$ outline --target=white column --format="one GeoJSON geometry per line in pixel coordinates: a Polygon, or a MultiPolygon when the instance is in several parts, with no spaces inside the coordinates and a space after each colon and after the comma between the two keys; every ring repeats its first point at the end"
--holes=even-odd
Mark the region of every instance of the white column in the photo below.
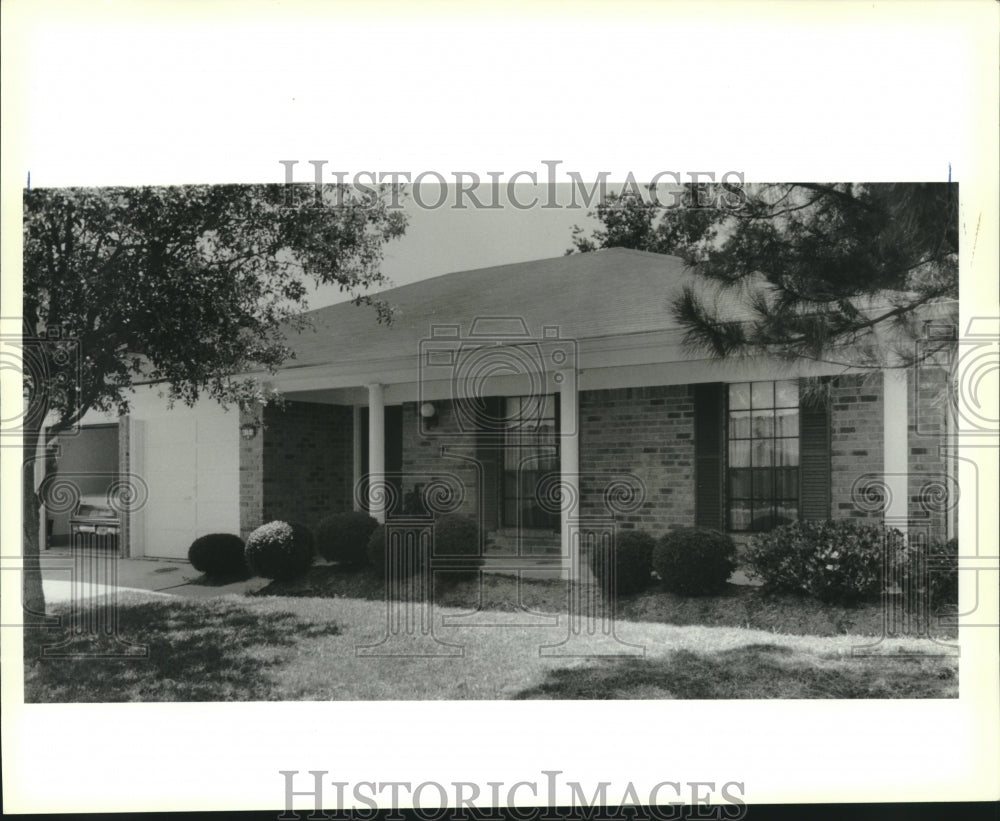
{"type": "Polygon", "coordinates": [[[580,492],[579,473],[578,392],[576,380],[571,372],[564,371],[559,373],[560,421],[560,468],[562,483],[565,490],[561,513],[561,548],[564,572],[568,573],[573,566],[579,567],[579,555],[575,563],[573,554],[579,547],[573,545],[571,523],[579,514],[579,496],[580,492]]]}
{"type": "MultiPolygon", "coordinates": [[[[145,422],[129,414],[128,421],[129,430],[128,435],[129,462],[128,468],[133,477],[144,477],[146,469],[145,460],[145,422]]],[[[127,513],[128,519],[128,535],[129,543],[127,547],[129,558],[145,557],[146,538],[145,525],[145,514],[142,506],[136,506],[127,513]]],[[[240,425],[238,415],[235,420],[236,426],[240,425]]],[[[239,510],[237,509],[237,522],[239,522],[239,510]]]]}
{"type": "Polygon", "coordinates": [[[368,495],[371,502],[370,514],[383,524],[385,520],[385,497],[383,489],[379,488],[374,491],[375,485],[383,480],[385,469],[385,443],[384,439],[385,421],[384,386],[378,383],[368,384],[369,402],[369,491],[368,495]]]}
{"type": "Polygon", "coordinates": [[[360,501],[358,493],[359,484],[366,469],[361,465],[362,441],[360,430],[361,410],[360,406],[354,405],[352,409],[353,413],[352,426],[352,509],[356,511],[360,510],[360,501]]]}
{"type": "Polygon", "coordinates": [[[907,533],[908,505],[908,435],[907,372],[904,368],[883,369],[883,473],[890,497],[885,510],[885,523],[907,533]]]}

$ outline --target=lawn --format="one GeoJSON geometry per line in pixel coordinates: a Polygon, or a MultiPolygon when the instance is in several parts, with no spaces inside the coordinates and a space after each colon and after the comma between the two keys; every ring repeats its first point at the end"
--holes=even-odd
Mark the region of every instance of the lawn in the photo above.
{"type": "MultiPolygon", "coordinates": [[[[67,640],[62,650],[114,651],[120,646],[108,638],[69,637],[67,630],[27,631],[25,646],[25,697],[28,702],[427,699],[945,698],[958,697],[957,658],[938,655],[945,648],[926,639],[902,638],[876,644],[877,656],[852,657],[852,648],[874,644],[882,626],[879,608],[804,608],[804,600],[770,597],[756,588],[736,588],[720,596],[692,600],[653,592],[620,600],[613,635],[603,630],[610,622],[566,618],[566,583],[523,582],[488,574],[481,589],[469,581],[439,585],[433,616],[433,636],[402,631],[395,642],[384,642],[390,610],[379,583],[369,575],[320,566],[296,582],[271,584],[256,596],[195,600],[129,594],[121,596],[117,613],[119,637],[148,648],[147,657],[42,658],[41,646],[67,640]]],[[[413,603],[401,612],[418,619],[423,608],[413,603]]]]}

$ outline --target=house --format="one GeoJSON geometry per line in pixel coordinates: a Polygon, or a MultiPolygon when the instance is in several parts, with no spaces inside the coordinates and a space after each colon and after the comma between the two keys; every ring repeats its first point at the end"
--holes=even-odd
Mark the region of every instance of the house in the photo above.
{"type": "MultiPolygon", "coordinates": [[[[876,518],[936,540],[954,533],[954,500],[945,441],[948,434],[947,370],[942,366],[863,371],[815,361],[718,360],[689,349],[669,308],[671,296],[693,276],[674,257],[623,249],[608,250],[442,275],[380,294],[396,310],[392,325],[378,325],[374,311],[345,302],[311,312],[312,329],[288,335],[295,357],[271,380],[286,402],[242,414],[208,403],[168,411],[152,387],[136,397],[132,413],[118,421],[121,471],[136,477],[145,500],[127,514],[125,546],[132,556],[183,557],[192,538],[209,531],[249,532],[265,521],[281,517],[313,524],[329,512],[363,507],[381,520],[404,513],[404,497],[416,490],[430,506],[474,516],[490,544],[517,555],[553,546],[555,559],[568,572],[580,534],[602,523],[659,534],[673,527],[693,525],[727,530],[739,539],[793,519],[876,518]]],[[[738,319],[740,305],[720,303],[720,307],[738,319]]]]}

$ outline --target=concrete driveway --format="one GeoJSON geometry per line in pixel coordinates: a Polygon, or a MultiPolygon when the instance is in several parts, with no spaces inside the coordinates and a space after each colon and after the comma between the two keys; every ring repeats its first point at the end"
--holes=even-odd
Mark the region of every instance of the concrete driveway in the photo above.
{"type": "Polygon", "coordinates": [[[150,559],[122,559],[105,552],[80,550],[52,549],[43,552],[41,558],[44,594],[47,602],[77,600],[105,595],[113,589],[122,591],[146,593],[157,596],[176,596],[201,599],[212,598],[235,594],[239,595],[264,587],[269,580],[257,577],[222,585],[196,583],[204,577],[187,562],[150,559]]]}

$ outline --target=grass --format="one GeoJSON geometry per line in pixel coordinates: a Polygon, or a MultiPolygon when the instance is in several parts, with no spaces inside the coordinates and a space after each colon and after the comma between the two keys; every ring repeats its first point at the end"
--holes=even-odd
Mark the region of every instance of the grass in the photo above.
{"type": "MultiPolygon", "coordinates": [[[[744,628],[784,634],[822,637],[844,635],[877,636],[882,634],[884,615],[881,602],[840,605],[824,603],[804,595],[772,594],[757,586],[728,584],[724,591],[716,595],[688,597],[653,588],[638,594],[619,597],[615,615],[620,621],[744,628]]],[[[481,579],[452,581],[446,573],[435,575],[435,602],[442,606],[514,612],[524,609],[545,613],[563,613],[567,612],[568,590],[567,583],[554,580],[522,579],[496,574],[483,574],[481,579]]],[[[318,565],[298,579],[271,583],[254,594],[262,596],[347,598],[383,601],[385,593],[384,581],[366,570],[343,570],[334,565],[318,565]]],[[[934,620],[934,635],[943,640],[957,637],[957,626],[939,624],[934,620]]]]}
{"type": "MultiPolygon", "coordinates": [[[[883,641],[884,656],[853,658],[852,648],[873,642],[849,627],[868,629],[877,622],[869,610],[822,608],[829,613],[801,616],[803,601],[768,597],[756,588],[739,588],[721,596],[693,600],[648,593],[620,601],[614,637],[602,632],[598,621],[580,620],[580,634],[569,632],[566,583],[525,581],[519,587],[512,578],[486,575],[481,589],[468,580],[437,585],[432,636],[402,631],[394,642],[383,643],[389,609],[380,582],[363,572],[346,573],[320,565],[300,580],[271,584],[259,595],[201,600],[121,594],[117,610],[118,636],[148,647],[148,657],[44,658],[41,645],[66,641],[63,650],[92,652],[122,649],[112,638],[75,637],[66,629],[25,632],[25,699],[32,702],[499,699],[518,698],[949,698],[957,696],[957,659],[932,655],[938,647],[923,639],[883,641]],[[641,657],[620,656],[639,647],[641,657]],[[597,657],[611,651],[617,658],[597,657]]],[[[420,617],[421,607],[410,607],[409,615],[420,617]]]]}
{"type": "Polygon", "coordinates": [[[845,659],[811,655],[780,644],[754,644],[710,654],[681,650],[659,659],[628,659],[611,663],[606,661],[581,669],[551,671],[544,682],[517,694],[521,699],[802,699],[937,698],[954,695],[956,670],[939,659],[913,656],[845,659]]]}

